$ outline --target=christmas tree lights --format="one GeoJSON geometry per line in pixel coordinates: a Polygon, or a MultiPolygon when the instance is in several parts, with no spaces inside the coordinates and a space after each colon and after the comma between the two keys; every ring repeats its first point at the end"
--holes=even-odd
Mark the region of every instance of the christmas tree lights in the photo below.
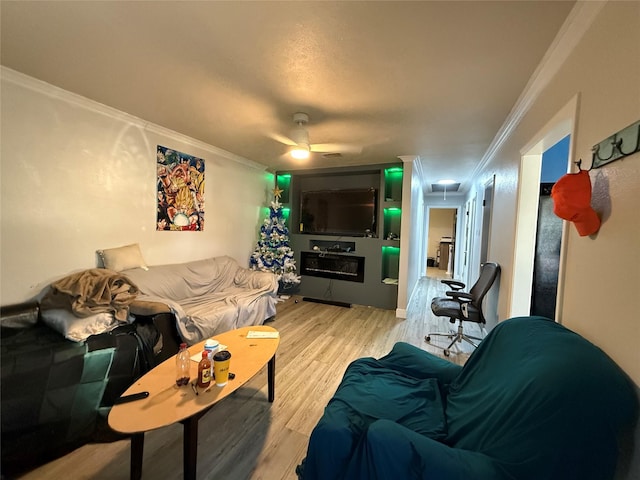
{"type": "Polygon", "coordinates": [[[272,201],[269,210],[269,217],[264,220],[260,230],[260,236],[255,249],[250,259],[250,269],[272,272],[277,276],[283,290],[292,287],[300,282],[300,278],[296,273],[296,265],[293,251],[289,245],[289,232],[286,226],[281,204],[278,202],[282,191],[277,186],[274,190],[275,201],[272,201]]]}

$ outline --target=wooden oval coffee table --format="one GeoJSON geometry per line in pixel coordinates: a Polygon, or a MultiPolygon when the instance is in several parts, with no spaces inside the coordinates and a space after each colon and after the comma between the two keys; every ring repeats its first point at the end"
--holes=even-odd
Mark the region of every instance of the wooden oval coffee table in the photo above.
{"type": "MultiPolygon", "coordinates": [[[[196,479],[198,420],[215,404],[242,386],[268,364],[268,400],[273,403],[275,390],[275,355],[279,342],[279,338],[267,338],[247,339],[248,331],[269,332],[278,332],[271,327],[262,325],[245,327],[214,336],[231,354],[230,372],[235,373],[235,378],[222,387],[217,387],[213,381],[208,389],[195,388],[191,385],[197,377],[197,362],[191,361],[191,380],[189,385],[180,387],[176,386],[175,369],[175,356],[168,359],[137,380],[122,396],[145,391],[149,392],[149,397],[113,406],[108,417],[108,422],[111,428],[121,433],[132,434],[131,443],[131,479],[141,479],[144,438],[144,432],[170,425],[179,422],[184,425],[184,479],[196,479]]],[[[204,341],[189,347],[190,356],[196,355],[204,350],[204,341]]]]}

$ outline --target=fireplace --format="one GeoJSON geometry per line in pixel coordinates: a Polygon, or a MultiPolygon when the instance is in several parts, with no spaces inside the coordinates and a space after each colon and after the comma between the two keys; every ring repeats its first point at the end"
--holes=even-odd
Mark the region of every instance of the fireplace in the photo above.
{"type": "Polygon", "coordinates": [[[320,277],[362,283],[364,282],[364,264],[365,258],[357,256],[336,254],[321,252],[314,252],[302,251],[300,272],[302,275],[320,277]]]}

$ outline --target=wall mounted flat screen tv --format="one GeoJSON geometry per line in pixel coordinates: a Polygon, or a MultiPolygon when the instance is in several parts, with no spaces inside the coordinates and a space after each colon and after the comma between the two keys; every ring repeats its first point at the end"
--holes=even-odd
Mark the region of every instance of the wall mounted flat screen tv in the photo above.
{"type": "Polygon", "coordinates": [[[373,188],[359,188],[353,189],[306,191],[301,192],[300,225],[300,233],[325,235],[364,236],[376,236],[377,229],[378,191],[373,188]]]}

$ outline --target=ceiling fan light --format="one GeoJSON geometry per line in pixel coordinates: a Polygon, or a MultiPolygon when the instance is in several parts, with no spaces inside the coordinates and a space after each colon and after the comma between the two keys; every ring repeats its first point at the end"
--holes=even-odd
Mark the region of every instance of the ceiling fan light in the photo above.
{"type": "Polygon", "coordinates": [[[309,158],[310,154],[310,150],[308,145],[306,144],[299,144],[291,149],[290,151],[290,155],[295,159],[302,160],[309,158]]]}

